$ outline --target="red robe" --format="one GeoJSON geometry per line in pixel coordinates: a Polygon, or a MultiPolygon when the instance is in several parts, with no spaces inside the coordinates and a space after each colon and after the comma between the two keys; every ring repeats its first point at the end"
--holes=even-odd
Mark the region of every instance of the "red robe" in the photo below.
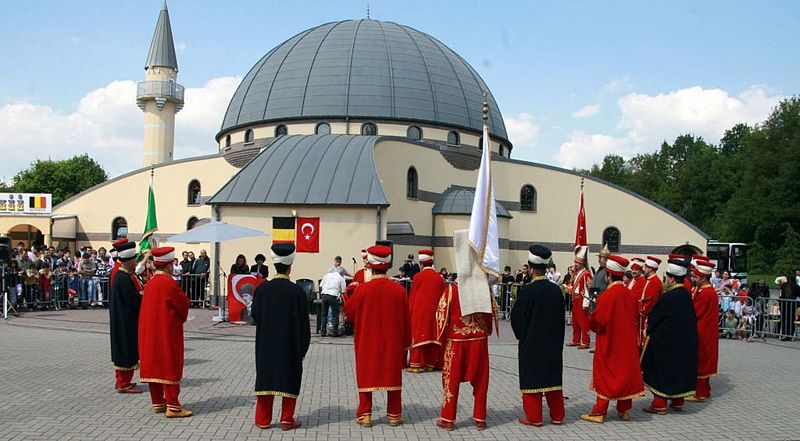
{"type": "Polygon", "coordinates": [[[347,321],[353,324],[357,385],[359,392],[400,390],[402,386],[402,371],[406,364],[406,351],[410,345],[410,322],[408,314],[408,295],[401,285],[388,279],[386,275],[373,275],[372,280],[360,285],[353,295],[345,304],[344,308],[347,321]]]}
{"type": "Polygon", "coordinates": [[[638,307],[630,292],[620,281],[612,283],[598,300],[594,311],[590,318],[590,329],[596,333],[596,346],[593,362],[591,389],[596,391],[599,397],[606,400],[625,400],[644,395],[644,386],[639,361],[637,326],[638,307]]]}
{"type": "Polygon", "coordinates": [[[445,288],[444,278],[432,267],[426,267],[414,276],[409,299],[412,341],[411,346],[412,350],[410,366],[414,368],[428,367],[438,368],[440,363],[441,343],[437,340],[436,315],[440,299],[445,288]]]}
{"type": "Polygon", "coordinates": [[[109,286],[112,286],[113,284],[114,279],[121,265],[119,259],[116,259],[109,276],[109,286]]]}
{"type": "Polygon", "coordinates": [[[344,300],[345,300],[352,296],[357,288],[370,280],[372,276],[371,271],[367,268],[360,268],[355,274],[351,282],[347,285],[345,293],[344,300]]]}
{"type": "Polygon", "coordinates": [[[157,271],[145,286],[141,305],[138,336],[140,359],[140,377],[142,382],[169,384],[178,384],[182,381],[184,360],[184,344],[183,325],[188,316],[189,300],[178,284],[170,275],[157,271]]]}
{"type": "Polygon", "coordinates": [[[631,292],[633,297],[638,304],[644,291],[645,286],[647,283],[647,279],[643,276],[639,277],[630,281],[627,287],[631,292]]]}
{"type": "Polygon", "coordinates": [[[693,289],[692,283],[687,273],[687,277],[685,277],[683,283],[684,287],[687,291],[691,293],[693,289]]]}
{"type": "Polygon", "coordinates": [[[441,417],[444,421],[453,422],[455,418],[460,382],[470,382],[473,387],[474,403],[473,418],[478,421],[486,421],[486,406],[489,378],[488,336],[492,333],[493,314],[479,312],[462,317],[457,284],[449,284],[441,298],[436,315],[436,319],[438,339],[445,343],[444,364],[442,374],[444,400],[441,417]]]}
{"type": "Polygon", "coordinates": [[[590,343],[589,330],[589,321],[587,315],[583,309],[584,296],[589,296],[588,287],[591,281],[591,274],[589,270],[585,269],[581,269],[576,277],[572,287],[572,317],[573,335],[572,344],[580,343],[588,345],[590,343]]]}
{"type": "Polygon", "coordinates": [[[719,323],[718,300],[717,294],[712,285],[706,283],[692,290],[693,303],[697,319],[698,343],[698,361],[697,378],[708,378],[717,374],[718,362],[718,350],[719,338],[718,329],[719,323]]]}

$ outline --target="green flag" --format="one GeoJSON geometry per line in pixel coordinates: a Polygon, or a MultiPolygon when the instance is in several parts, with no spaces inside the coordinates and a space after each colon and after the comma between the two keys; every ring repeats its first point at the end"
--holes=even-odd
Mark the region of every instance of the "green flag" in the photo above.
{"type": "Polygon", "coordinates": [[[148,208],[146,222],[143,235],[139,245],[139,252],[142,253],[145,251],[158,246],[153,235],[158,230],[154,192],[152,182],[149,187],[148,202],[148,208]]]}

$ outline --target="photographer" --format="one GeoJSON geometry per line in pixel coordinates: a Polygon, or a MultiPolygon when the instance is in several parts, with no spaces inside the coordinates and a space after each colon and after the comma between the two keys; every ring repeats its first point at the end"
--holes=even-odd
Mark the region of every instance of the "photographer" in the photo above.
{"type": "Polygon", "coordinates": [[[418,264],[414,262],[414,254],[409,254],[404,264],[401,269],[402,269],[406,277],[413,280],[415,274],[419,272],[420,268],[418,264]]]}

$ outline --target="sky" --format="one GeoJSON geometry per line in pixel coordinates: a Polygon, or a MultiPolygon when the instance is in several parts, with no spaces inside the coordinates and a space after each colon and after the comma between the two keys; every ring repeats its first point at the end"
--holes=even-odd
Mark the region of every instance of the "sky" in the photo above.
{"type": "MultiPolygon", "coordinates": [[[[628,157],[655,150],[681,134],[692,133],[714,143],[734,124],[762,122],[781,99],[797,94],[800,65],[800,2],[794,1],[460,1],[370,1],[370,17],[409,26],[432,35],[461,55],[486,81],[500,107],[514,149],[511,157],[568,168],[587,168],[611,152],[628,157]]],[[[144,64],[162,0],[113,1],[86,0],[78,2],[34,0],[19,2],[3,1],[0,23],[0,53],[4,62],[0,76],[0,179],[8,179],[37,159],[63,159],[85,152],[98,161],[112,177],[141,166],[143,115],[134,102],[136,82],[144,80],[144,64]]],[[[215,137],[230,98],[246,72],[272,48],[305,29],[331,21],[366,18],[367,1],[168,0],[179,66],[178,81],[186,87],[186,105],[176,118],[175,158],[215,153],[215,137]]]]}

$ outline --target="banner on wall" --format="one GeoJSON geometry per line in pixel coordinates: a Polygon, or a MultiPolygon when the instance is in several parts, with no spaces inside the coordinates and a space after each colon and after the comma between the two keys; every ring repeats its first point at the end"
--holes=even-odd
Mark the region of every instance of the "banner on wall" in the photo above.
{"type": "Polygon", "coordinates": [[[52,195],[44,193],[0,193],[0,215],[20,215],[43,214],[52,214],[52,195]]]}
{"type": "Polygon", "coordinates": [[[299,253],[319,253],[320,223],[320,218],[316,217],[297,217],[296,226],[297,224],[296,239],[296,251],[299,253]]]}
{"type": "Polygon", "coordinates": [[[265,279],[248,274],[232,274],[228,276],[228,320],[231,322],[249,321],[250,315],[249,311],[255,291],[258,286],[265,279]]]}

